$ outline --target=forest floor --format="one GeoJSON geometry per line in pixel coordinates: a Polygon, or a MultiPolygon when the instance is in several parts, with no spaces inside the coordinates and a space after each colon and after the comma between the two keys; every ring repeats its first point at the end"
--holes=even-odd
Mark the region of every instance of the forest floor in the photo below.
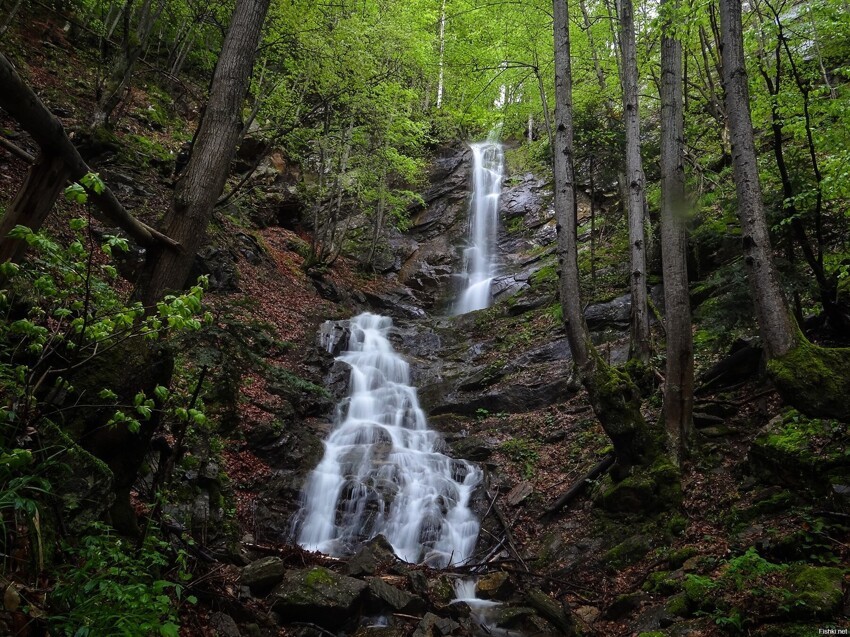
{"type": "MultiPolygon", "coordinates": [[[[828,567],[840,566],[839,592],[850,562],[850,537],[846,524],[850,510],[846,493],[833,492],[826,477],[814,470],[809,476],[782,475],[781,465],[753,461],[753,446],[765,426],[785,411],[772,388],[756,376],[732,387],[699,395],[697,410],[717,415],[697,431],[692,458],[682,468],[682,505],[680,510],[647,517],[639,512],[614,518],[601,512],[597,502],[611,479],[600,478],[584,494],[547,520],[540,519],[550,504],[608,452],[608,444],[582,393],[543,409],[509,414],[480,413],[463,421],[470,432],[491,440],[492,455],[485,463],[500,495],[498,502],[517,550],[498,555],[487,567],[508,572],[519,584],[532,583],[570,606],[584,634],[608,637],[644,634],[712,637],[729,634],[809,636],[822,627],[850,627],[845,597],[834,599],[835,581],[828,567]],[[819,570],[809,574],[828,579],[802,588],[800,563],[819,570]],[[528,496],[510,505],[507,495],[528,482],[528,496]]],[[[268,324],[289,345],[264,355],[266,362],[319,385],[324,381],[307,362],[315,348],[317,328],[323,320],[347,318],[357,309],[349,302],[328,301],[302,269],[304,244],[311,239],[304,229],[253,227],[246,217],[224,212],[217,214],[210,241],[221,247],[238,272],[228,290],[212,291],[206,298],[214,314],[244,308],[245,316],[268,324]],[[251,261],[240,252],[239,233],[251,235],[262,252],[251,261]]],[[[108,151],[93,159],[109,183],[119,183],[126,206],[149,223],[155,223],[170,203],[174,164],[198,111],[188,91],[180,102],[166,105],[161,89],[141,84],[126,100],[108,151]],[[168,113],[165,125],[152,121],[151,111],[168,113]]],[[[91,109],[96,62],[63,41],[60,22],[48,16],[15,33],[27,79],[69,130],[84,128],[91,109]]],[[[238,539],[254,534],[256,500],[276,468],[245,445],[246,431],[272,423],[282,400],[262,373],[245,371],[238,407],[240,429],[224,439],[222,457],[232,490],[238,539]]],[[[262,600],[246,600],[240,595],[237,565],[215,564],[192,586],[202,600],[197,607],[183,606],[184,635],[216,635],[209,616],[220,610],[231,614],[241,623],[250,619],[268,627],[268,608],[262,600]]],[[[846,427],[837,423],[815,424],[815,433],[802,441],[794,437],[790,421],[779,449],[794,442],[798,456],[850,454],[846,427]]],[[[392,287],[392,281],[359,272],[352,261],[342,258],[323,277],[340,290],[378,293],[392,287]]],[[[0,198],[9,201],[26,174],[26,163],[0,149],[0,198]]],[[[253,551],[282,555],[289,565],[335,564],[284,543],[264,542],[253,551]]],[[[3,135],[33,154],[36,150],[8,119],[0,119],[3,135]]],[[[515,318],[494,311],[495,322],[478,330],[513,329],[515,318]]],[[[61,236],[68,221],[62,204],[49,223],[49,230],[61,236]]],[[[542,342],[551,326],[541,313],[528,346],[542,342]]],[[[657,404],[648,404],[647,418],[657,419],[657,404]]],[[[252,206],[250,196],[240,206],[252,206]]]]}

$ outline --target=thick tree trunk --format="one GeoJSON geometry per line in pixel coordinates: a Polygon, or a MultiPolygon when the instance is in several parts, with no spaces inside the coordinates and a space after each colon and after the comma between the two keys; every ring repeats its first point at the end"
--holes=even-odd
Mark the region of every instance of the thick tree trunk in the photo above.
{"type": "MultiPolygon", "coordinates": [[[[0,52],[0,106],[28,132],[39,146],[42,156],[62,159],[67,169],[67,178],[78,180],[91,171],[68,137],[61,123],[44,105],[35,93],[24,82],[8,59],[0,52]]],[[[176,249],[180,244],[136,219],[125,210],[110,189],[106,188],[101,194],[89,192],[90,201],[99,209],[105,219],[126,231],[135,241],[144,246],[164,245],[176,249]]],[[[40,228],[40,223],[27,223],[34,231],[40,228]]],[[[0,245],[6,240],[3,234],[0,238],[0,245]]],[[[62,183],[54,186],[61,190],[62,183]]]]}
{"type": "Polygon", "coordinates": [[[63,190],[69,176],[69,171],[64,161],[58,156],[41,153],[31,167],[25,181],[0,221],[0,263],[8,261],[19,263],[29,245],[25,241],[9,238],[9,234],[15,226],[22,225],[37,231],[42,225],[63,190]]]}
{"type": "MultiPolygon", "coordinates": [[[[675,30],[669,21],[662,26],[661,55],[661,213],[662,263],[665,299],[667,357],[664,393],[664,412],[666,427],[674,451],[680,461],[686,456],[693,423],[694,362],[687,266],[687,241],[686,228],[687,208],[685,188],[683,119],[682,44],[671,31],[675,30]]],[[[678,0],[662,0],[662,7],[673,2],[678,7],[678,0]]]]}
{"type": "Polygon", "coordinates": [[[741,225],[744,260],[761,335],[769,358],[781,357],[789,352],[797,343],[797,329],[781,288],[773,260],[759,179],[752,124],[749,108],[749,95],[743,45],[741,0],[720,0],[720,9],[724,84],[726,96],[726,110],[730,132],[734,175],[738,201],[738,213],[741,225]]]}
{"type": "Polygon", "coordinates": [[[204,242],[208,225],[216,202],[222,192],[242,128],[241,113],[250,78],[262,27],[270,0],[237,0],[231,21],[211,84],[210,97],[197,133],[188,165],[176,185],[172,205],[164,222],[168,235],[180,241],[185,249],[180,253],[164,252],[149,260],[145,277],[136,293],[146,305],[151,305],[160,299],[165,291],[179,289],[186,283],[195,255],[204,242]]]}
{"type": "Polygon", "coordinates": [[[647,467],[658,459],[659,447],[641,414],[639,393],[627,374],[606,364],[594,348],[584,316],[580,296],[573,147],[572,95],[568,11],[566,0],[553,0],[555,63],[555,144],[553,155],[558,260],[560,269],[559,291],[564,323],[574,362],[589,396],[594,412],[612,441],[617,458],[616,477],[621,478],[627,476],[635,466],[647,467]]]}
{"type": "Polygon", "coordinates": [[[620,38],[623,62],[623,101],[626,144],[626,178],[627,182],[630,253],[630,286],[632,298],[630,328],[631,342],[630,357],[644,363],[648,362],[650,354],[649,317],[647,298],[646,263],[646,243],[644,231],[644,213],[646,206],[645,183],[640,152],[640,122],[638,96],[638,73],[632,0],[620,0],[619,8],[620,18],[620,38]]]}

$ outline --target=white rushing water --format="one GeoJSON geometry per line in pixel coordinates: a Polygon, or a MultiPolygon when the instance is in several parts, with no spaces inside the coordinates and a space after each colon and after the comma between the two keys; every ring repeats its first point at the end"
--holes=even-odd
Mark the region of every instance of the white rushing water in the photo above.
{"type": "Polygon", "coordinates": [[[323,459],[307,480],[299,522],[298,543],[305,548],[335,555],[350,554],[363,542],[379,534],[386,536],[399,557],[409,562],[424,562],[437,567],[461,562],[471,555],[478,537],[479,521],[468,506],[472,493],[481,480],[481,471],[469,462],[450,458],[438,451],[442,441],[437,433],[429,429],[415,390],[409,383],[409,365],[394,350],[386,335],[393,323],[389,318],[365,312],[351,320],[348,349],[337,358],[351,366],[350,395],[338,407],[335,427],[326,439],[323,459]]]}
{"type": "Polygon", "coordinates": [[[473,189],[470,207],[469,236],[468,246],[464,251],[464,288],[456,304],[455,313],[460,314],[489,307],[492,298],[490,288],[492,280],[496,275],[495,247],[497,234],[499,201],[502,183],[504,158],[502,145],[495,140],[492,134],[488,141],[472,144],[473,158],[473,189]]]}

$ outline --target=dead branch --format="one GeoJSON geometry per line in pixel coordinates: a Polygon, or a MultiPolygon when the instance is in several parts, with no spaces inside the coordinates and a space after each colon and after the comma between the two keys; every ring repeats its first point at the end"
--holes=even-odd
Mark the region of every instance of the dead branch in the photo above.
{"type": "Polygon", "coordinates": [[[584,491],[590,481],[595,480],[606,472],[614,465],[616,458],[615,454],[609,453],[586,474],[575,483],[563,494],[541,515],[541,519],[547,519],[560,510],[584,491]]]}

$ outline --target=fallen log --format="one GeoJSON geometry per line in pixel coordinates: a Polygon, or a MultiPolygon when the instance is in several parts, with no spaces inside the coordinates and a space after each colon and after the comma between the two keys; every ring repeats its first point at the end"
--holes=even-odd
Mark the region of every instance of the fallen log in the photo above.
{"type": "Polygon", "coordinates": [[[586,488],[590,481],[593,481],[608,471],[614,465],[616,458],[615,454],[609,453],[587,473],[583,476],[555,501],[540,517],[542,519],[547,519],[557,512],[578,496],[586,488]]]}
{"type": "MultiPolygon", "coordinates": [[[[22,79],[6,56],[0,53],[0,106],[26,130],[40,148],[39,157],[43,157],[45,163],[55,164],[54,158],[62,162],[70,180],[79,180],[91,170],[69,138],[62,124],[47,108],[35,93],[22,79]]],[[[89,199],[99,210],[105,219],[123,229],[139,244],[146,247],[161,244],[173,249],[181,249],[180,244],[132,216],[117,199],[112,191],[107,187],[100,193],[88,191],[89,199]]],[[[6,212],[3,226],[26,225],[36,232],[40,227],[41,220],[35,219],[30,223],[27,210],[17,207],[6,212]]],[[[6,241],[8,230],[0,237],[0,241],[6,241]]],[[[38,183],[38,179],[31,179],[31,183],[38,183]]],[[[25,199],[29,196],[25,193],[21,198],[25,199]]]]}

